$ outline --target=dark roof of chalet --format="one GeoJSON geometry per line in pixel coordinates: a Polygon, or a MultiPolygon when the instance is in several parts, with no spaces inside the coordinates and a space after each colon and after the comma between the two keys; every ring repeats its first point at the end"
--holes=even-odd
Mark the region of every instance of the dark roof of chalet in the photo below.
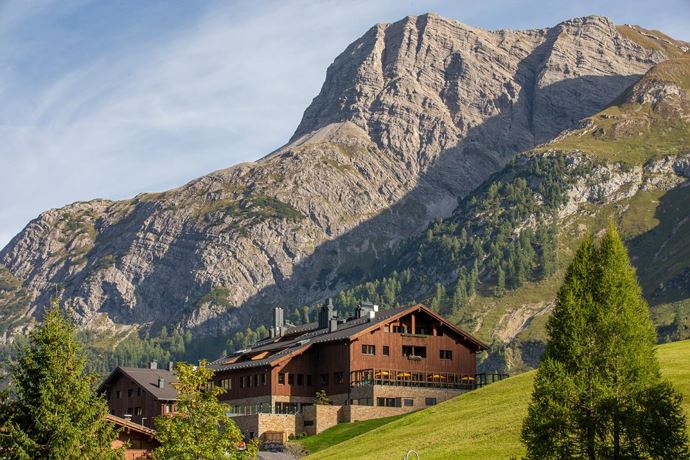
{"type": "Polygon", "coordinates": [[[99,392],[112,380],[121,372],[133,380],[151,394],[158,400],[169,401],[177,400],[177,391],[171,383],[177,383],[177,379],[174,373],[166,369],[137,368],[129,367],[121,367],[117,366],[104,380],[99,387],[99,392]],[[163,388],[158,387],[159,378],[163,378],[165,382],[163,388]]]}
{"type": "MultiPolygon", "coordinates": [[[[239,351],[211,363],[209,367],[217,371],[231,370],[266,366],[284,357],[288,356],[313,344],[332,342],[348,339],[358,333],[374,327],[398,314],[421,309],[442,320],[444,319],[421,304],[378,311],[373,319],[366,317],[351,319],[344,322],[339,322],[335,331],[329,332],[328,328],[319,328],[316,322],[288,328],[282,337],[269,338],[258,341],[248,349],[239,351]],[[268,352],[267,356],[257,359],[227,363],[234,358],[238,359],[263,353],[268,352]]],[[[487,345],[463,330],[452,324],[445,322],[445,324],[476,345],[478,349],[488,349],[487,345]]]]}

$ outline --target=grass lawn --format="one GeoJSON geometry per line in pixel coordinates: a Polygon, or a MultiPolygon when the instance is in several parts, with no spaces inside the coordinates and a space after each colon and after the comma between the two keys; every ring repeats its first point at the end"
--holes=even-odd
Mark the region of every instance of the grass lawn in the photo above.
{"type": "Polygon", "coordinates": [[[365,433],[402,417],[402,415],[349,423],[342,423],[324,431],[317,435],[296,440],[294,441],[300,444],[310,453],[315,453],[329,447],[365,433]]]}
{"type": "MultiPolygon", "coordinates": [[[[525,453],[519,438],[522,421],[526,414],[534,376],[532,371],[505,380],[455,398],[428,409],[404,416],[357,436],[351,433],[348,440],[310,455],[308,460],[327,459],[383,459],[400,458],[410,449],[416,450],[424,460],[441,459],[508,459],[514,456],[518,458],[525,453]]],[[[685,395],[684,408],[690,414],[690,340],[658,346],[657,353],[664,375],[685,395]]],[[[309,442],[309,437],[302,442],[309,442]]]]}

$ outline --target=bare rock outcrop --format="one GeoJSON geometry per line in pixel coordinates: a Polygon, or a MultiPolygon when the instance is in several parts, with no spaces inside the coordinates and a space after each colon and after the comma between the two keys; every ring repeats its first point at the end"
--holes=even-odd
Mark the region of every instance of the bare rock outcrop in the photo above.
{"type": "Polygon", "coordinates": [[[566,21],[551,28],[522,31],[487,31],[429,14],[374,27],[348,47],[329,67],[322,90],[307,109],[290,143],[260,160],[212,173],[166,193],[140,195],[125,201],[94,200],[44,212],[35,219],[0,252],[0,262],[33,298],[24,313],[27,321],[40,313],[52,295],[59,294],[81,325],[98,330],[146,326],[158,322],[211,334],[243,327],[250,316],[261,318],[270,306],[280,303],[295,306],[317,300],[344,286],[361,280],[387,249],[423,228],[432,219],[447,216],[456,208],[457,201],[497,171],[517,153],[548,140],[606,106],[653,65],[669,57],[658,49],[649,49],[621,35],[611,20],[594,16],[566,21]]]}

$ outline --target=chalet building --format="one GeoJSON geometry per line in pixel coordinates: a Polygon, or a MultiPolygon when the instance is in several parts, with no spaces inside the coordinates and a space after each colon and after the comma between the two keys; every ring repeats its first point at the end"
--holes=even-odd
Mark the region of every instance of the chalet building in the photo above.
{"type": "Polygon", "coordinates": [[[165,369],[159,369],[154,361],[148,368],[117,367],[99,386],[98,392],[104,394],[110,409],[110,414],[142,426],[153,428],[153,418],[174,412],[177,392],[173,385],[178,382],[172,370],[172,363],[165,369]]]}
{"type": "Polygon", "coordinates": [[[339,422],[369,419],[418,410],[435,404],[486,383],[486,376],[476,374],[476,353],[488,349],[485,344],[421,304],[381,311],[375,305],[365,304],[357,308],[354,318],[339,319],[330,301],[319,310],[318,322],[292,327],[284,322],[282,308],[275,308],[269,337],[211,364],[215,371],[214,382],[227,390],[220,398],[231,406],[231,413],[246,436],[261,436],[264,432],[317,433],[339,422]],[[315,393],[324,390],[333,405],[314,405],[315,393]]]}
{"type": "Polygon", "coordinates": [[[160,445],[155,438],[155,431],[151,429],[123,418],[112,415],[108,415],[106,419],[119,428],[118,436],[112,443],[112,448],[118,448],[125,447],[125,451],[124,460],[137,460],[150,459],[154,449],[160,445]]]}

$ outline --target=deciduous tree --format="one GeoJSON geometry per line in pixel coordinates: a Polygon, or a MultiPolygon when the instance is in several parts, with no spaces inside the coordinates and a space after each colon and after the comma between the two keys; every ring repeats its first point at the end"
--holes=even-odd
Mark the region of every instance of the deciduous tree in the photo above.
{"type": "Polygon", "coordinates": [[[242,434],[232,419],[226,415],[231,408],[218,400],[218,396],[224,392],[223,388],[210,384],[213,373],[205,361],[201,361],[197,367],[184,363],[177,363],[176,370],[178,383],[175,384],[178,394],[175,413],[155,418],[156,438],[161,444],[154,452],[154,459],[185,460],[231,460],[249,458],[254,458],[257,448],[256,442],[248,443],[246,451],[238,449],[243,440],[242,434]]]}

